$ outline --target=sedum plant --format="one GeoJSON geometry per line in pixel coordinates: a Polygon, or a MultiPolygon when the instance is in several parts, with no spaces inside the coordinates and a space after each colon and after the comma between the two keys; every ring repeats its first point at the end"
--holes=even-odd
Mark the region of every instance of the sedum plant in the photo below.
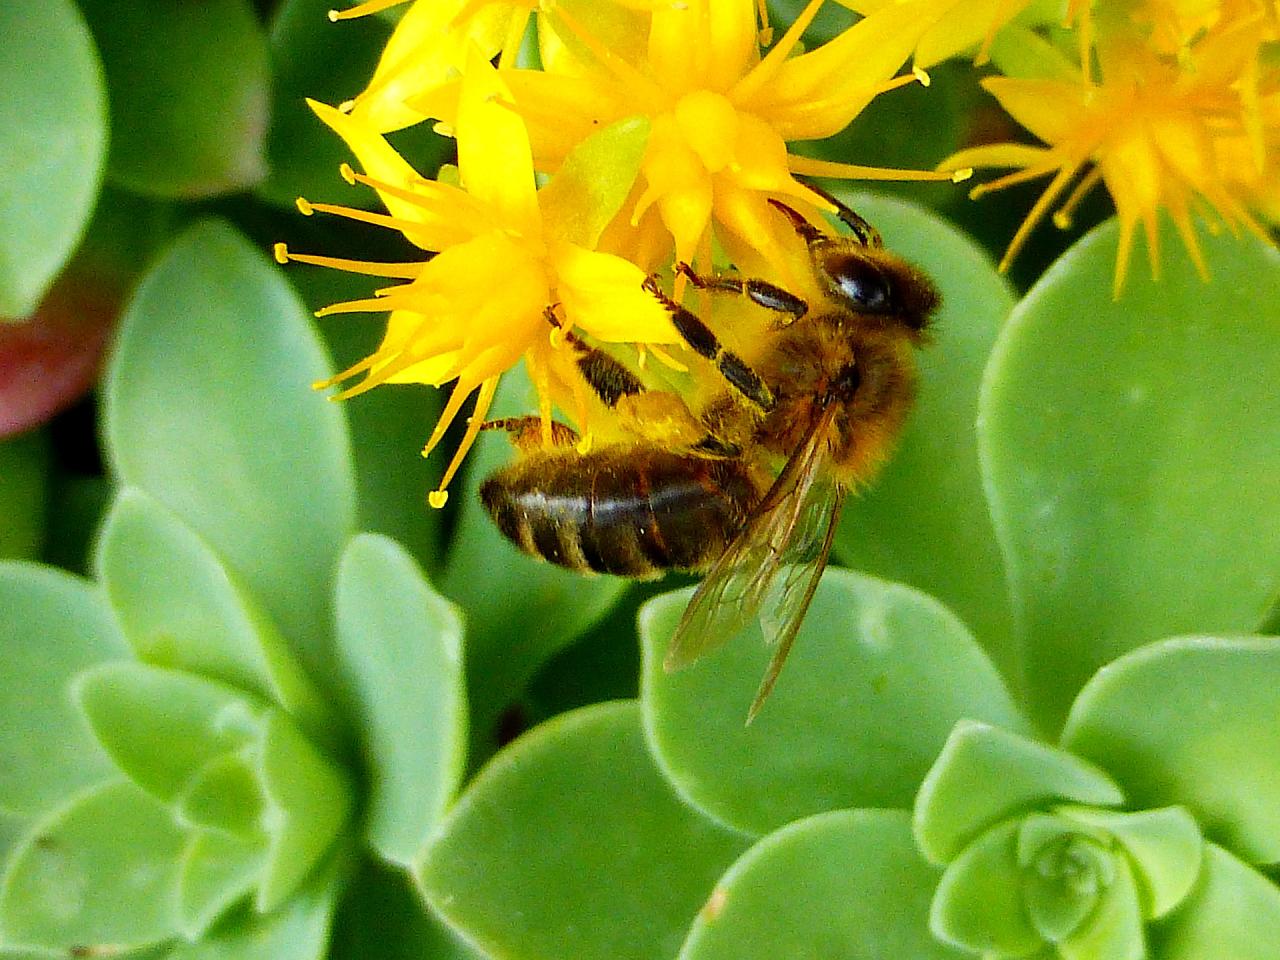
{"type": "MultiPolygon", "coordinates": [[[[0,372],[51,368],[77,376],[0,378],[0,431],[24,430],[74,399],[117,311],[118,328],[97,396],[104,473],[68,477],[64,420],[0,447],[0,756],[0,957],[341,958],[651,960],[1030,958],[1037,960],[1270,960],[1280,939],[1280,642],[1275,635],[1280,559],[1280,257],[1276,251],[1276,11],[1266,2],[855,2],[418,0],[398,11],[378,0],[326,15],[328,0],[148,4],[57,0],[0,10],[0,139],[18,174],[0,198],[0,312],[32,320],[0,328],[0,372]],[[686,442],[675,408],[601,403],[585,390],[572,347],[586,341],[687,398],[719,389],[640,284],[651,274],[676,295],[675,260],[791,285],[804,280],[803,250],[770,199],[835,232],[832,196],[850,205],[941,290],[913,415],[878,482],[850,498],[793,655],[756,721],[742,722],[768,656],[756,625],[685,671],[661,667],[690,590],[579,575],[533,561],[500,536],[478,499],[480,483],[514,454],[486,417],[566,418],[592,444],[686,442]],[[930,206],[850,187],[869,178],[930,206]],[[276,260],[336,269],[274,269],[261,254],[278,239],[276,260]],[[1042,220],[1093,228],[1052,241],[1042,220]],[[338,164],[351,196],[330,203],[338,164]],[[1015,187],[1043,178],[1038,200],[1015,187]]],[[[706,313],[721,334],[770,332],[741,301],[706,313]]]]}

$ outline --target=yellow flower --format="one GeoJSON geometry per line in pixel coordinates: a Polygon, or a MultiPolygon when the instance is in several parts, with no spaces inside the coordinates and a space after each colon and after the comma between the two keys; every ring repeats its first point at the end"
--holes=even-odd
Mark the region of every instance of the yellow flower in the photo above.
{"type": "MultiPolygon", "coordinates": [[[[797,55],[799,40],[823,1],[813,0],[771,49],[763,51],[754,0],[691,0],[654,4],[651,12],[584,0],[555,0],[539,13],[544,70],[502,70],[513,95],[510,106],[527,120],[536,167],[553,171],[592,131],[623,118],[641,116],[650,120],[651,132],[632,203],[608,240],[638,262],[667,253],[654,239],[655,228],[669,233],[677,259],[710,264],[714,241],[741,267],[751,259],[774,263],[791,241],[790,230],[767,204],[770,197],[786,197],[826,210],[828,203],[795,178],[795,174],[859,178],[939,179],[924,171],[894,171],[804,158],[788,154],[787,141],[825,138],[843,129],[874,96],[914,78],[893,78],[918,41],[917,6],[929,0],[914,0],[867,18],[820,47],[797,55]]],[[[409,99],[409,107],[453,125],[456,93],[446,84],[409,99]]]]}
{"type": "MultiPolygon", "coordinates": [[[[1064,227],[1081,198],[1101,180],[1112,196],[1121,230],[1114,286],[1117,297],[1125,281],[1136,226],[1144,226],[1153,276],[1158,274],[1158,214],[1167,210],[1201,275],[1207,275],[1193,223],[1193,213],[1211,212],[1232,231],[1243,227],[1263,235],[1246,205],[1266,164],[1266,116],[1259,104],[1258,53],[1264,34],[1260,15],[1235,20],[1221,19],[1171,54],[1126,18],[1124,25],[1100,26],[1096,52],[1099,75],[1095,80],[1064,61],[1046,66],[1044,77],[986,79],[983,85],[1013,118],[1046,144],[1045,148],[1006,143],[961,150],[941,167],[1013,167],[1019,170],[972,190],[973,198],[1016,183],[1052,174],[1051,181],[1014,236],[1000,267],[1007,267],[1033,229],[1082,170],[1084,174],[1053,219],[1064,227]]],[[[1274,74],[1265,88],[1274,90],[1274,74]]]]}
{"type": "MultiPolygon", "coordinates": [[[[987,62],[989,49],[998,31],[1033,4],[1034,0],[930,0],[922,4],[913,0],[838,0],[841,4],[859,13],[867,15],[898,5],[912,5],[915,9],[913,14],[926,26],[914,51],[914,61],[917,66],[926,68],[978,46],[975,64],[987,62]]],[[[1070,22],[1088,11],[1088,0],[1069,0],[1066,21],[1070,22]]]]}
{"type": "MultiPolygon", "coordinates": [[[[343,108],[376,132],[390,132],[422,121],[425,117],[406,106],[407,97],[445,82],[462,71],[469,49],[474,46],[487,61],[500,53],[503,64],[510,62],[518,51],[535,0],[417,0],[405,11],[383,52],[367,89],[343,108]]],[[[331,19],[352,19],[403,4],[407,0],[372,0],[347,9],[330,13],[331,19]]]]}
{"type": "Polygon", "coordinates": [[[390,312],[386,336],[375,352],[319,387],[364,374],[364,379],[336,396],[349,397],[386,382],[418,382],[436,385],[457,381],[449,401],[423,452],[431,452],[472,392],[478,396],[465,436],[430,503],[443,506],[446,488],[479,431],[500,375],[524,357],[542,396],[543,431],[549,434],[552,402],[581,405],[580,378],[547,316],[548,307],[559,303],[558,324],[579,327],[598,341],[662,344],[678,340],[665,309],[642,289],[644,273],[630,261],[591,249],[602,223],[600,212],[575,200],[583,191],[556,188],[556,180],[536,191],[528,138],[520,118],[500,104],[511,96],[495,70],[475,51],[468,67],[458,106],[460,187],[421,178],[381,135],[356,118],[315,102],[314,112],[344,138],[366,171],[348,177],[376,188],[390,216],[300,200],[303,212],[330,212],[393,227],[423,249],[439,252],[433,259],[402,264],[378,264],[294,254],[278,246],[277,257],[403,280],[368,299],[332,305],[318,313],[390,312]]]}

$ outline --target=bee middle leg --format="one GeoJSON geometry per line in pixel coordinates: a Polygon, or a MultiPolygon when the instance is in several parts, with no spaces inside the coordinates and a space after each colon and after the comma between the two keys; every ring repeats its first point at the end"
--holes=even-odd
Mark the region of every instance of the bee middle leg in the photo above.
{"type": "Polygon", "coordinates": [[[724,348],[715,334],[701,319],[666,295],[661,289],[655,276],[650,276],[643,282],[643,289],[655,297],[667,310],[678,333],[694,352],[715,364],[720,373],[734,389],[763,412],[770,412],[775,407],[775,398],[761,377],[738,355],[724,348]]]}
{"type": "Polygon", "coordinates": [[[676,264],[676,274],[684,276],[697,288],[715,292],[725,292],[747,297],[759,306],[789,316],[788,323],[801,318],[808,312],[808,304],[804,299],[776,285],[760,279],[736,277],[721,275],[700,275],[687,263],[682,261],[676,264]]]}

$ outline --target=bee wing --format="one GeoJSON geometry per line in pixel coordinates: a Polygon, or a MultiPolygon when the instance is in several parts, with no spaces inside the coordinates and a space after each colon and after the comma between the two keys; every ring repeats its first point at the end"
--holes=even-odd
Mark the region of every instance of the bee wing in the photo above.
{"type": "Polygon", "coordinates": [[[752,712],[771,688],[810,601],[828,557],[843,490],[825,468],[827,453],[826,435],[835,413],[834,406],[823,410],[741,530],[698,587],[677,628],[663,664],[668,671],[688,665],[740,632],[768,602],[767,633],[780,644],[752,712]],[[781,571],[788,571],[781,584],[775,583],[781,571]]]}

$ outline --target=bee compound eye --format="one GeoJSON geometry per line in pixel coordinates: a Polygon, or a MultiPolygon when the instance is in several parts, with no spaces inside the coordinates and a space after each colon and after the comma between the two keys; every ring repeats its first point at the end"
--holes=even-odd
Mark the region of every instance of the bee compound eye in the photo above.
{"type": "Polygon", "coordinates": [[[843,257],[827,264],[827,272],[835,293],[851,304],[855,309],[871,312],[885,312],[891,309],[892,299],[889,280],[875,265],[859,258],[843,257]]]}

